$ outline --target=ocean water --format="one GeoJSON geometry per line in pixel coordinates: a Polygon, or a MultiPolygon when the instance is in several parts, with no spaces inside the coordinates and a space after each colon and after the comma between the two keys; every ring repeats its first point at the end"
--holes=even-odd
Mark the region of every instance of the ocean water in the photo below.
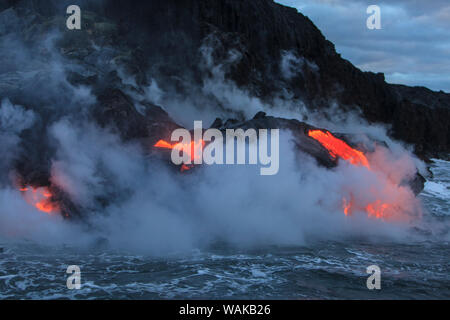
{"type": "Polygon", "coordinates": [[[218,245],[206,251],[196,250],[182,256],[155,258],[112,251],[92,250],[87,251],[64,247],[46,247],[28,243],[1,245],[4,249],[0,253],[0,299],[222,299],[445,299],[450,299],[450,248],[449,244],[450,198],[450,162],[436,160],[431,169],[435,177],[427,182],[421,197],[425,206],[424,222],[440,226],[429,235],[424,231],[423,241],[412,243],[376,243],[357,240],[344,242],[332,241],[321,242],[306,246],[280,247],[267,247],[250,250],[239,250],[222,245],[218,245]],[[81,266],[81,290],[68,290],[66,284],[67,277],[66,268],[72,264],[81,266]],[[366,284],[367,277],[366,268],[374,264],[381,268],[381,290],[368,290],[366,284]]]}

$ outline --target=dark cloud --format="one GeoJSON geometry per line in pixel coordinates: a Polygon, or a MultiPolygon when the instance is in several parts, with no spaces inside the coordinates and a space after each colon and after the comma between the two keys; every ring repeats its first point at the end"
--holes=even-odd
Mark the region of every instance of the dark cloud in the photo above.
{"type": "Polygon", "coordinates": [[[434,90],[442,90],[450,92],[450,34],[450,0],[433,0],[429,1],[411,0],[387,0],[375,2],[381,7],[381,14],[382,30],[369,30],[366,26],[367,15],[366,10],[374,1],[359,0],[277,0],[279,3],[297,8],[301,12],[309,17],[321,30],[326,37],[335,44],[338,52],[364,71],[384,72],[388,82],[429,87],[434,90]]]}

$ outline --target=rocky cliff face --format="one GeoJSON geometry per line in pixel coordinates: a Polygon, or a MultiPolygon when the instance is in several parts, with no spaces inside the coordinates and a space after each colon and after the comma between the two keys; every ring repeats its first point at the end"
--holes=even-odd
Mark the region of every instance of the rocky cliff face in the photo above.
{"type": "MultiPolygon", "coordinates": [[[[254,95],[263,100],[270,100],[282,90],[288,91],[293,99],[299,99],[310,109],[327,109],[334,101],[344,110],[360,110],[368,121],[392,124],[392,136],[414,145],[416,153],[425,157],[438,156],[445,157],[450,150],[450,94],[434,92],[424,88],[414,88],[387,84],[382,74],[361,71],[342,58],[309,19],[294,9],[277,4],[270,0],[212,0],[208,1],[178,0],[133,2],[116,0],[88,1],[7,0],[2,2],[0,24],[5,31],[9,23],[14,22],[32,38],[38,37],[51,25],[62,30],[65,38],[59,44],[62,54],[69,58],[89,63],[94,61],[93,56],[104,61],[114,58],[125,66],[126,71],[133,76],[139,84],[149,84],[147,71],[151,70],[167,81],[189,77],[191,82],[201,84],[202,80],[199,53],[199,49],[209,35],[213,35],[220,43],[220,48],[214,51],[213,59],[223,61],[231,49],[241,53],[240,60],[227,70],[226,77],[233,80],[240,87],[245,87],[254,95]],[[75,33],[64,30],[65,7],[69,4],[79,4],[84,11],[83,30],[75,33]],[[298,58],[302,72],[286,78],[279,62],[284,51],[298,58]],[[110,50],[96,54],[91,45],[92,41],[110,50]],[[10,12],[4,10],[12,7],[16,11],[10,12]],[[14,14],[21,20],[16,22],[14,14]]],[[[98,67],[94,71],[91,64],[90,71],[83,75],[75,74],[71,81],[97,82],[106,69],[98,67]]],[[[177,89],[184,90],[181,84],[177,89]]]]}
{"type": "MultiPolygon", "coordinates": [[[[0,141],[8,156],[0,164],[1,184],[11,184],[7,176],[16,175],[14,183],[20,186],[47,187],[63,212],[70,216],[107,206],[124,187],[114,179],[116,171],[103,168],[110,162],[99,148],[120,145],[120,156],[139,146],[138,158],[155,156],[152,148],[159,139],[169,139],[171,131],[184,125],[177,116],[188,117],[193,103],[197,106],[192,117],[208,114],[213,127],[223,130],[231,128],[277,128],[290,131],[298,151],[315,159],[321,168],[335,168],[339,160],[322,145],[307,134],[315,129],[304,116],[303,121],[286,119],[304,109],[331,118],[332,104],[343,111],[359,111],[368,121],[392,124],[392,135],[414,145],[417,153],[423,156],[445,156],[449,151],[449,95],[418,88],[388,85],[381,74],[363,73],[337,54],[332,43],[326,40],[310,20],[295,10],[267,0],[175,0],[134,2],[115,0],[7,0],[0,3],[0,141]],[[89,190],[93,193],[87,204],[73,196],[61,173],[61,166],[77,172],[74,181],[79,182],[79,190],[89,190]],[[66,7],[77,3],[82,9],[82,30],[72,32],[66,28],[66,7]],[[170,112],[160,100],[161,92],[165,93],[166,102],[177,105],[177,112],[170,112]],[[269,112],[275,107],[282,116],[267,116],[261,109],[269,112]]],[[[383,141],[370,140],[368,145],[361,144],[361,138],[333,133],[353,147],[371,153],[376,146],[386,147],[383,141]]],[[[408,185],[415,195],[423,189],[424,180],[415,170],[416,164],[412,163],[411,173],[400,183],[408,185]]],[[[130,169],[126,166],[117,171],[130,169]]]]}

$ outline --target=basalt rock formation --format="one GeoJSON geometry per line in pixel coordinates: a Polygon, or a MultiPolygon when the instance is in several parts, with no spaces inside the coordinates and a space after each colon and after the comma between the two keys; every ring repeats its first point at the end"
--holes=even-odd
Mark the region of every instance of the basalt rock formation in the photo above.
{"type": "MultiPolygon", "coordinates": [[[[55,152],[54,145],[45,143],[48,126],[57,118],[88,119],[105,128],[115,130],[124,141],[135,140],[150,148],[158,139],[168,138],[173,129],[180,127],[163,108],[148,99],[146,91],[152,84],[152,77],[157,77],[160,87],[170,87],[174,94],[187,95],[192,88],[201,88],[204,80],[213,71],[206,67],[201,48],[207,43],[215,48],[211,53],[214,64],[220,64],[229,59],[230,52],[238,52],[239,58],[225,70],[224,77],[262,101],[271,101],[282,92],[289,92],[290,99],[300,101],[311,110],[327,110],[335,101],[342,110],[359,110],[367,121],[391,124],[393,137],[414,145],[416,153],[423,157],[446,157],[450,150],[450,95],[442,92],[433,92],[425,88],[414,88],[386,83],[383,75],[361,71],[342,58],[309,19],[294,9],[277,4],[270,0],[168,0],[162,1],[88,0],[5,0],[0,3],[0,86],[0,99],[7,98],[13,103],[32,110],[39,115],[32,128],[21,133],[21,153],[14,162],[24,185],[50,186],[50,162],[55,152]],[[82,8],[82,30],[68,30],[66,26],[66,7],[75,3],[82,8]],[[281,70],[280,61],[286,51],[296,57],[298,71],[287,78],[281,70]]],[[[242,116],[234,121],[215,121],[213,128],[276,128],[292,130],[298,148],[314,157],[322,166],[333,167],[337,163],[320,144],[306,135],[306,131],[314,128],[303,122],[271,117],[259,113],[252,120],[242,116]]],[[[409,183],[416,194],[423,189],[423,179],[419,175],[409,183]]],[[[77,211],[68,200],[64,200],[69,212],[77,211]]],[[[66,199],[65,195],[53,190],[62,199],[66,199]]],[[[341,136],[350,145],[352,140],[341,136]]]]}

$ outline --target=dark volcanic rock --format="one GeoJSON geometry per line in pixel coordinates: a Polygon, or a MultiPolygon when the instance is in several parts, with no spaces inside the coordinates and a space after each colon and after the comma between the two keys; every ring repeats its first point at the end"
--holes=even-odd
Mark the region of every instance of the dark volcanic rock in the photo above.
{"type": "MultiPolygon", "coordinates": [[[[360,109],[368,121],[392,124],[392,135],[415,146],[416,153],[423,156],[443,156],[450,152],[450,132],[449,123],[450,95],[442,92],[437,93],[424,88],[416,88],[386,84],[383,74],[361,71],[345,60],[336,52],[333,44],[327,40],[308,18],[295,10],[275,3],[271,0],[211,0],[207,1],[185,0],[150,1],[136,3],[123,0],[95,1],[76,0],[9,0],[2,4],[0,10],[12,6],[21,12],[31,9],[44,16],[57,16],[64,13],[68,4],[79,4],[85,12],[93,12],[96,16],[88,15],[85,19],[85,28],[79,35],[79,43],[87,43],[92,39],[124,49],[116,61],[124,64],[126,70],[134,75],[139,83],[147,83],[145,71],[149,68],[171,81],[189,74],[193,80],[201,83],[198,50],[206,37],[212,34],[220,40],[221,48],[215,54],[214,59],[223,59],[232,48],[243,54],[241,60],[228,71],[227,76],[262,99],[269,99],[280,92],[281,88],[286,89],[312,109],[329,107],[331,100],[336,100],[344,110],[360,109]],[[280,70],[281,53],[288,51],[305,60],[301,73],[289,80],[282,77],[280,70]]],[[[14,12],[3,11],[3,20],[14,21],[14,12]]],[[[78,49],[75,55],[69,50],[67,54],[80,58],[82,50],[78,49]]],[[[89,50],[85,50],[85,56],[89,54],[89,50]]]]}
{"type": "Polygon", "coordinates": [[[415,145],[415,151],[420,155],[428,155],[440,158],[444,158],[448,157],[448,145],[450,141],[450,132],[449,128],[450,118],[450,108],[432,108],[422,104],[412,102],[404,98],[397,106],[394,112],[392,119],[394,137],[415,145]],[[434,151],[430,152],[431,147],[434,151]]]}
{"type": "Polygon", "coordinates": [[[412,180],[406,181],[403,182],[404,185],[408,185],[414,193],[416,195],[417,195],[423,191],[425,184],[426,180],[420,173],[416,173],[416,174],[412,180]]]}

